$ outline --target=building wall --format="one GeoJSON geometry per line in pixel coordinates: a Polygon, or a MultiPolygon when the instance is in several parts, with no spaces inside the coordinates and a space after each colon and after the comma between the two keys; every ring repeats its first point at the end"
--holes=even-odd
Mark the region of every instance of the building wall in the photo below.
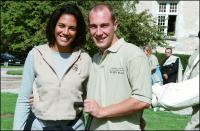
{"type": "MultiPolygon", "coordinates": [[[[175,53],[184,54],[192,54],[192,53],[199,45],[199,40],[197,37],[197,35],[199,31],[199,1],[180,1],[182,0],[178,1],[178,12],[176,22],[175,35],[176,41],[167,40],[170,46],[174,47],[174,51],[175,53]]],[[[140,1],[139,4],[136,5],[136,12],[139,13],[147,9],[149,10],[149,14],[152,14],[155,19],[157,20],[158,15],[158,11],[159,5],[158,1],[140,1]]],[[[160,52],[164,52],[164,48],[158,47],[158,51],[160,52]]]]}
{"type": "Polygon", "coordinates": [[[179,11],[177,20],[176,29],[176,34],[178,39],[187,37],[191,37],[197,35],[197,34],[199,30],[199,1],[180,1],[179,4],[179,11]]]}

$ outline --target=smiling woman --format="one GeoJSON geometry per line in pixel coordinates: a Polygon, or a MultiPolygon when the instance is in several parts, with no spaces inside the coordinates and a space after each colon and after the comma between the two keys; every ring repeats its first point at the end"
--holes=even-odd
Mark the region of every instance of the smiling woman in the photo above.
{"type": "Polygon", "coordinates": [[[21,87],[17,101],[14,119],[14,123],[13,130],[47,130],[51,129],[62,130],[85,130],[84,126],[82,113],[82,109],[75,109],[72,103],[78,102],[82,102],[84,98],[85,92],[85,83],[88,77],[89,73],[89,67],[91,63],[91,59],[89,55],[84,51],[80,47],[85,44],[86,32],[86,27],[83,16],[80,10],[76,5],[71,4],[67,4],[57,8],[52,14],[47,24],[46,31],[46,36],[49,44],[45,44],[34,47],[29,53],[26,59],[24,67],[23,76],[21,87]],[[33,94],[34,99],[32,107],[30,107],[29,102],[29,97],[33,94]]]}
{"type": "Polygon", "coordinates": [[[62,52],[71,52],[72,48],[71,50],[71,44],[74,40],[76,36],[77,30],[76,31],[77,26],[77,22],[75,17],[73,15],[67,14],[63,14],[58,21],[55,28],[55,37],[56,41],[53,47],[52,48],[53,50],[59,52],[57,51],[62,52]]]}

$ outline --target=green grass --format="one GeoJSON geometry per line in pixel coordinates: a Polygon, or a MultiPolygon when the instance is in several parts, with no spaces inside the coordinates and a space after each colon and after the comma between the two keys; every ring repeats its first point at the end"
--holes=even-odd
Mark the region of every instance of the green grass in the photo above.
{"type": "Polygon", "coordinates": [[[13,120],[14,113],[16,100],[17,98],[17,94],[5,93],[1,93],[1,130],[12,130],[13,120]]]}
{"type": "Polygon", "coordinates": [[[0,65],[1,68],[23,68],[24,66],[25,65],[15,66],[9,66],[11,65],[8,66],[0,65]]]}
{"type": "Polygon", "coordinates": [[[1,130],[12,130],[13,121],[13,117],[11,118],[1,118],[1,130]]]}
{"type": "MultiPolygon", "coordinates": [[[[160,111],[154,112],[153,110],[149,109],[148,109],[144,111],[144,118],[146,122],[146,125],[145,130],[184,130],[185,127],[188,121],[190,120],[191,116],[185,115],[178,115],[168,112],[164,112],[160,111]]],[[[1,93],[1,130],[12,130],[13,120],[14,113],[17,94],[5,93],[1,93]]]]}
{"type": "Polygon", "coordinates": [[[24,70],[8,70],[6,73],[10,75],[22,75],[23,71],[24,70]]]}
{"type": "Polygon", "coordinates": [[[184,130],[185,127],[187,123],[191,118],[191,116],[189,115],[180,115],[174,114],[170,112],[166,112],[160,111],[154,112],[153,110],[149,109],[144,111],[144,118],[146,122],[146,126],[145,129],[148,130],[184,130]]]}
{"type": "Polygon", "coordinates": [[[1,93],[1,114],[14,114],[15,105],[17,96],[17,94],[5,93],[1,93]]]}

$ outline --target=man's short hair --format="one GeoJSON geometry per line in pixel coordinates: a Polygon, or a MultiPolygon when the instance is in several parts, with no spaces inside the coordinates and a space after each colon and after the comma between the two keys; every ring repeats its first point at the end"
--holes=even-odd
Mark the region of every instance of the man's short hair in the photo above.
{"type": "MultiPolygon", "coordinates": [[[[96,4],[90,9],[90,13],[93,9],[95,11],[100,10],[104,10],[102,9],[107,8],[110,12],[112,21],[114,22],[116,20],[116,16],[115,12],[114,12],[112,7],[111,6],[111,5],[104,3],[101,2],[96,4]]],[[[88,20],[89,20],[89,19],[88,18],[88,20]]]]}
{"type": "Polygon", "coordinates": [[[172,48],[170,47],[168,47],[164,50],[170,50],[172,54],[172,48]]]}

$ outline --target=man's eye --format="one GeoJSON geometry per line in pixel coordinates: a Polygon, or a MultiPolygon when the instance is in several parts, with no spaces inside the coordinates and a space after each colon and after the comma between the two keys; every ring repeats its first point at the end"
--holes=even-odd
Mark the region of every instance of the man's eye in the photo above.
{"type": "Polygon", "coordinates": [[[93,25],[90,25],[89,28],[91,29],[95,29],[97,27],[93,25]]]}
{"type": "Polygon", "coordinates": [[[108,24],[104,24],[100,26],[103,28],[105,28],[109,26],[108,24]]]}

